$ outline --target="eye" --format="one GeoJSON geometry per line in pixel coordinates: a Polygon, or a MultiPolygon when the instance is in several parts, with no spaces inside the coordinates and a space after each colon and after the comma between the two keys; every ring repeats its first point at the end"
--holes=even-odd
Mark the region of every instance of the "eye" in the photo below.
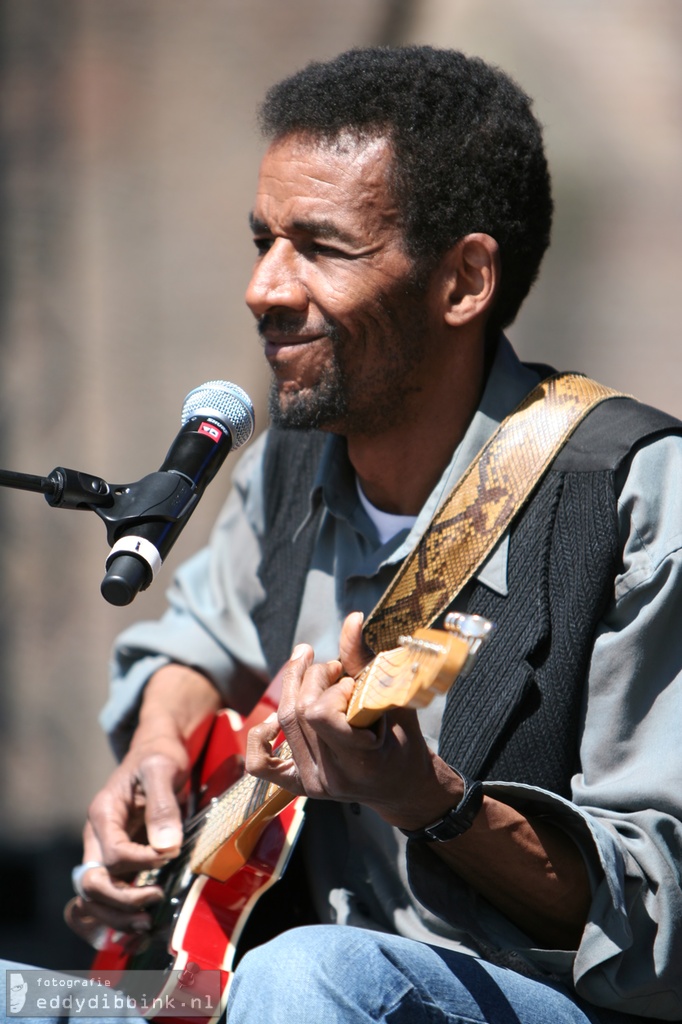
{"type": "Polygon", "coordinates": [[[254,237],[253,241],[259,256],[265,255],[269,250],[273,243],[273,239],[266,237],[254,237]]]}
{"type": "Polygon", "coordinates": [[[320,242],[313,242],[307,247],[307,251],[311,254],[316,255],[341,255],[340,251],[328,244],[320,242]]]}
{"type": "Polygon", "coordinates": [[[302,247],[304,254],[310,258],[323,257],[341,259],[351,259],[355,258],[355,254],[347,251],[337,245],[322,241],[317,242],[313,241],[302,247]]]}

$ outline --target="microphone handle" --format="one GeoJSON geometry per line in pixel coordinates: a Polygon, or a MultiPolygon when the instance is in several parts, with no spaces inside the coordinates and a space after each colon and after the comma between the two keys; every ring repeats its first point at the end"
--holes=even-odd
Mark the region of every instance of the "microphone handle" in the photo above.
{"type": "Polygon", "coordinates": [[[112,548],[106,563],[106,572],[100,587],[102,595],[108,603],[118,606],[124,606],[130,604],[139,592],[148,588],[162,564],[161,549],[165,555],[180,534],[189,516],[174,522],[161,523],[157,521],[141,523],[134,528],[134,534],[129,532],[117,541],[112,548]]]}

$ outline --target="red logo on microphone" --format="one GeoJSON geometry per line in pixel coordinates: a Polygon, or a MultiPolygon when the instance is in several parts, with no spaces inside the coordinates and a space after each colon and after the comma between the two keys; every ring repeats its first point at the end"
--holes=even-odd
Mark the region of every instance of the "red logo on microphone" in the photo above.
{"type": "Polygon", "coordinates": [[[203,434],[211,438],[216,443],[222,438],[222,433],[217,427],[208,422],[203,421],[198,428],[198,433],[203,434]]]}

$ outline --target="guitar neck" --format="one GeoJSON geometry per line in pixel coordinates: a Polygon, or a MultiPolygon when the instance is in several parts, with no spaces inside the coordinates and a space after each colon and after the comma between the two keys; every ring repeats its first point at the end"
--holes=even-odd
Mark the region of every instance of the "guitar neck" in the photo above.
{"type": "MultiPolygon", "coordinates": [[[[238,837],[259,822],[266,823],[295,797],[274,783],[268,783],[246,773],[241,779],[213,801],[201,826],[197,829],[190,859],[190,866],[195,873],[203,870],[206,874],[212,857],[230,840],[238,844],[238,837]]],[[[275,756],[285,759],[291,756],[291,750],[285,741],[274,752],[275,756]]]]}

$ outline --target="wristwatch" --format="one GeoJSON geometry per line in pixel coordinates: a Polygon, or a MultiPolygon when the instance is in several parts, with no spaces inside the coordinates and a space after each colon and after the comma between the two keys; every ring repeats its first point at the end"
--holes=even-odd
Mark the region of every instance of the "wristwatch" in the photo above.
{"type": "Polygon", "coordinates": [[[470,828],[482,805],[483,797],[483,787],[480,781],[470,779],[457,769],[453,768],[463,781],[464,791],[461,799],[457,806],[451,809],[439,820],[425,827],[412,831],[399,829],[409,840],[432,842],[446,842],[460,836],[470,828]]]}

